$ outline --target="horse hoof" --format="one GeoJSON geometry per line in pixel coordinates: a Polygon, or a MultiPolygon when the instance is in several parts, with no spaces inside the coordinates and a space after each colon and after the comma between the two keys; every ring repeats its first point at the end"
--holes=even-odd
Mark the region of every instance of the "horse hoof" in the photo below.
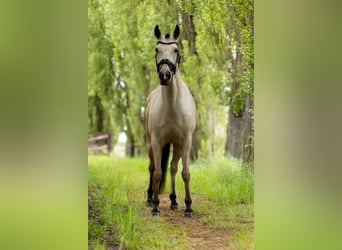
{"type": "Polygon", "coordinates": [[[154,207],[151,212],[152,216],[160,216],[160,210],[156,207],[154,207]]]}
{"type": "Polygon", "coordinates": [[[172,204],[171,206],[171,210],[177,210],[178,208],[178,204],[172,204]]]}
{"type": "Polygon", "coordinates": [[[160,216],[160,211],[153,211],[151,212],[152,216],[160,216]]]}
{"type": "Polygon", "coordinates": [[[185,217],[191,218],[193,214],[193,212],[191,211],[185,211],[185,215],[184,213],[185,217]]]}
{"type": "Polygon", "coordinates": [[[187,208],[185,211],[185,215],[184,213],[185,217],[187,217],[191,218],[193,214],[193,210],[191,208],[187,208]]]}

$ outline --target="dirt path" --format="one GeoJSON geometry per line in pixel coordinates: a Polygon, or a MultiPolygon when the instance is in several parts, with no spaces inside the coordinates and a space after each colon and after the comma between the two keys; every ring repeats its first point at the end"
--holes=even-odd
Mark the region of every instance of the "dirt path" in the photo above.
{"type": "MultiPolygon", "coordinates": [[[[160,194],[160,209],[161,217],[168,223],[175,226],[179,227],[181,231],[180,236],[185,234],[188,240],[190,248],[188,249],[216,249],[214,250],[223,249],[228,249],[229,234],[227,229],[219,229],[211,228],[203,222],[203,217],[206,216],[195,211],[192,218],[188,218],[184,217],[184,212],[185,206],[182,202],[184,198],[178,198],[179,209],[176,211],[170,209],[170,202],[168,194],[160,194]]],[[[196,195],[192,195],[193,203],[197,202],[205,203],[209,203],[209,201],[206,201],[196,195]]],[[[151,208],[146,208],[143,213],[147,216],[151,216],[150,214],[151,208]]],[[[178,237],[175,234],[174,237],[178,237]]]]}

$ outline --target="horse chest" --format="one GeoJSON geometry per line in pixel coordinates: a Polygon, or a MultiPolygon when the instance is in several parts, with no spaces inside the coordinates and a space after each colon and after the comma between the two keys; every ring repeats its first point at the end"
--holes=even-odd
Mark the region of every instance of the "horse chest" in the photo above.
{"type": "Polygon", "coordinates": [[[154,132],[157,137],[162,139],[166,143],[182,143],[183,138],[184,138],[187,133],[192,132],[192,129],[188,127],[187,118],[187,116],[182,114],[172,112],[168,112],[166,113],[161,113],[157,115],[158,119],[154,119],[154,122],[155,123],[151,124],[151,132],[155,131],[154,132]]]}
{"type": "Polygon", "coordinates": [[[153,92],[148,101],[148,122],[147,120],[148,135],[160,141],[161,144],[170,143],[183,144],[185,138],[189,138],[195,129],[196,123],[196,110],[194,102],[191,96],[186,88],[178,85],[178,91],[177,99],[172,99],[172,95],[164,94],[162,92],[163,88],[159,88],[153,92]]]}
{"type": "Polygon", "coordinates": [[[179,110],[172,109],[168,109],[170,110],[161,110],[157,116],[159,121],[160,126],[163,128],[168,128],[176,130],[186,127],[186,125],[187,115],[183,112],[181,112],[179,108],[179,110]]]}
{"type": "Polygon", "coordinates": [[[184,138],[184,132],[186,132],[182,130],[181,127],[176,124],[171,125],[171,124],[166,125],[165,123],[165,125],[160,131],[160,138],[164,140],[166,144],[167,143],[181,143],[183,138],[184,138]]]}

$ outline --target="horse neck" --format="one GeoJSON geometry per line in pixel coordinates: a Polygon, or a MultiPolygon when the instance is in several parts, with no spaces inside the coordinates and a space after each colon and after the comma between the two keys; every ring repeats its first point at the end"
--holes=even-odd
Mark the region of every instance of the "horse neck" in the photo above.
{"type": "Polygon", "coordinates": [[[169,105],[173,105],[173,104],[177,103],[178,98],[181,90],[181,84],[183,84],[181,79],[180,76],[179,71],[177,71],[175,75],[173,77],[173,81],[170,85],[162,87],[162,93],[164,97],[163,100],[166,100],[169,105]]]}

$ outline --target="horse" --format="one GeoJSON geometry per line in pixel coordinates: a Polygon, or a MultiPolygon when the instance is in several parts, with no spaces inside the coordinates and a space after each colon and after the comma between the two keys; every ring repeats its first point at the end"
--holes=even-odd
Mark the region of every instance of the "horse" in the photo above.
{"type": "Polygon", "coordinates": [[[181,31],[177,24],[172,35],[168,34],[162,35],[158,25],[155,25],[154,34],[157,39],[155,59],[160,85],[150,93],[146,101],[145,116],[145,132],[148,145],[149,163],[149,175],[150,173],[149,186],[147,192],[147,204],[153,207],[151,212],[153,216],[160,216],[159,203],[159,195],[163,190],[165,183],[168,160],[170,152],[170,146],[172,143],[173,149],[170,172],[171,176],[171,190],[170,197],[172,210],[178,209],[178,204],[176,200],[175,181],[175,176],[178,170],[178,162],[182,157],[182,178],[184,182],[185,190],[185,201],[186,208],[184,213],[185,217],[192,217],[193,211],[191,207],[192,202],[190,192],[190,186],[189,156],[192,143],[192,135],[196,127],[197,113],[194,99],[187,86],[182,80],[179,71],[180,57],[177,40],[181,31]]]}

